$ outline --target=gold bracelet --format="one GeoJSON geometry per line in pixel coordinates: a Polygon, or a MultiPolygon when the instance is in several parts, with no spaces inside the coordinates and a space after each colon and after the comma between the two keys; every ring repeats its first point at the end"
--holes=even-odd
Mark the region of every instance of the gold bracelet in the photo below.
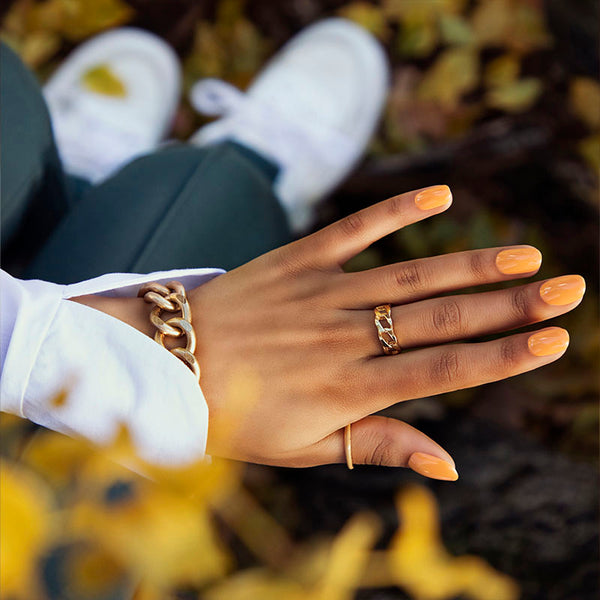
{"type": "Polygon", "coordinates": [[[155,341],[185,363],[192,370],[199,383],[200,377],[200,367],[194,354],[196,347],[196,338],[192,323],[191,309],[187,299],[185,288],[180,282],[173,281],[163,285],[153,281],[142,285],[138,293],[138,297],[143,297],[146,303],[156,304],[150,314],[150,320],[157,330],[154,337],[155,341]],[[164,341],[165,336],[173,338],[185,337],[185,347],[166,348],[164,341]],[[180,313],[180,316],[172,316],[165,321],[160,317],[162,312],[180,313]]]}

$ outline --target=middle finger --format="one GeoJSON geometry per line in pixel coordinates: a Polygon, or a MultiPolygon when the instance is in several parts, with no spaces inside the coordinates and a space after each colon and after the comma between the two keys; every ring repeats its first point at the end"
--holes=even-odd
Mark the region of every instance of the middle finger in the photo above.
{"type": "MultiPolygon", "coordinates": [[[[580,275],[567,275],[508,289],[428,299],[391,308],[394,330],[401,348],[422,347],[505,331],[542,321],[564,313],[575,307],[585,293],[585,281],[580,275]]],[[[377,356],[382,354],[382,346],[377,336],[373,310],[348,311],[356,329],[362,323],[364,346],[356,349],[362,355],[377,356]]]]}
{"type": "Polygon", "coordinates": [[[352,309],[367,308],[386,302],[393,304],[400,304],[430,297],[439,294],[475,286],[528,277],[535,274],[541,265],[542,256],[538,249],[531,246],[509,246],[466,251],[407,261],[359,272],[345,273],[338,277],[329,294],[334,305],[352,309]]]}

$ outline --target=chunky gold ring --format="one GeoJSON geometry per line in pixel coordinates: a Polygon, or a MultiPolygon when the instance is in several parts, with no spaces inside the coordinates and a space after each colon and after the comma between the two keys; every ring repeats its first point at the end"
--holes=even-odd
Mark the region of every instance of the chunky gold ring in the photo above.
{"type": "Polygon", "coordinates": [[[351,438],[351,424],[347,424],[349,425],[345,426],[344,437],[345,451],[346,461],[348,469],[353,469],[352,451],[351,438]]]}
{"type": "Polygon", "coordinates": [[[398,354],[401,350],[398,340],[394,332],[390,304],[386,304],[375,307],[374,311],[375,319],[375,324],[379,340],[381,344],[384,354],[389,355],[393,355],[398,354]]]}

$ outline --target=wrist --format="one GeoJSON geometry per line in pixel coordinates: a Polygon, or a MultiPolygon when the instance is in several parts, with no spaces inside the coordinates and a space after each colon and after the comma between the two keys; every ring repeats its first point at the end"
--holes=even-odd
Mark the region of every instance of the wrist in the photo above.
{"type": "Polygon", "coordinates": [[[93,295],[85,295],[72,298],[70,300],[90,307],[105,313],[131,326],[149,337],[154,337],[155,329],[149,320],[150,311],[152,310],[152,306],[145,302],[143,298],[116,298],[93,295]]]}

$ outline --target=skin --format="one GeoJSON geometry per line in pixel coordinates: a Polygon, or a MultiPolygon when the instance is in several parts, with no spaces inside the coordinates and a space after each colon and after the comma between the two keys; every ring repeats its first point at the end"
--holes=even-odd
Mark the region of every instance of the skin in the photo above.
{"type": "MultiPolygon", "coordinates": [[[[452,203],[428,210],[420,210],[413,201],[419,190],[388,199],[347,217],[315,233],[262,256],[188,292],[198,344],[196,354],[202,370],[201,384],[210,412],[207,453],[262,464],[298,467],[345,462],[343,428],[352,422],[352,452],[355,463],[406,467],[413,452],[422,452],[455,464],[450,455],[430,438],[404,422],[372,414],[398,402],[484,384],[527,372],[557,360],[565,351],[543,357],[532,355],[527,342],[533,332],[505,335],[492,341],[472,343],[471,338],[510,330],[549,319],[572,310],[581,300],[557,307],[544,302],[538,293],[545,280],[506,289],[473,294],[443,295],[473,286],[530,277],[537,271],[504,276],[494,262],[499,252],[507,248],[489,248],[403,262],[358,273],[344,273],[342,267],[348,260],[385,235],[446,210],[452,203]],[[405,352],[384,357],[374,327],[373,307],[390,302],[395,331],[405,352]]],[[[155,331],[147,319],[151,308],[140,299],[118,299],[84,296],[75,300],[109,314],[152,336],[155,331]]]]}

